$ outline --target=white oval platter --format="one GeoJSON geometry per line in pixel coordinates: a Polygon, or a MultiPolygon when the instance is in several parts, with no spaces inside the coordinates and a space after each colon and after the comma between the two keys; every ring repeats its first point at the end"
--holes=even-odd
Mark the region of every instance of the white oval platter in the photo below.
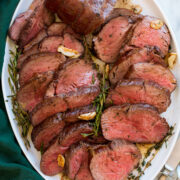
{"type": "MultiPolygon", "coordinates": [[[[8,74],[8,65],[10,57],[9,50],[14,50],[14,43],[7,37],[5,49],[4,61],[2,73],[2,82],[3,94],[5,102],[6,108],[10,122],[15,135],[20,146],[25,155],[34,168],[44,179],[51,180],[59,180],[60,176],[58,175],[51,177],[44,175],[40,170],[40,153],[36,151],[31,141],[29,135],[28,137],[30,141],[31,149],[27,150],[22,139],[19,129],[18,125],[14,119],[14,115],[12,109],[11,101],[6,102],[7,96],[11,95],[10,86],[9,88],[8,79],[9,75],[8,74]]],[[[146,170],[144,175],[141,178],[141,180],[149,180],[154,179],[161,169],[167,160],[170,155],[175,144],[179,133],[180,125],[180,89],[179,84],[176,89],[171,96],[171,100],[172,102],[170,106],[166,112],[162,114],[167,120],[170,125],[176,125],[174,130],[174,134],[167,143],[167,147],[164,145],[158,153],[155,158],[152,162],[150,167],[146,170]]],[[[170,25],[167,20],[166,15],[162,11],[156,1],[152,0],[134,0],[133,2],[140,5],[143,9],[143,14],[155,16],[161,18],[168,26],[171,33],[172,41],[172,51],[177,52],[178,56],[180,53],[178,49],[175,36],[170,25]]],[[[20,1],[13,15],[11,24],[17,16],[17,15],[24,11],[28,8],[32,1],[33,0],[20,0],[20,1]]],[[[180,82],[180,61],[179,56],[173,71],[178,83],[180,82]]]]}

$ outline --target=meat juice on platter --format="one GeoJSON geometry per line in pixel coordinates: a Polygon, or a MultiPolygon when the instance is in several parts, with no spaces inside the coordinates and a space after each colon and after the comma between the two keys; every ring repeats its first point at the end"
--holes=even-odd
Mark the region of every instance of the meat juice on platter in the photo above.
{"type": "Polygon", "coordinates": [[[10,67],[11,80],[10,85],[15,97],[12,101],[14,110],[22,113],[23,120],[29,121],[26,125],[22,123],[22,129],[26,130],[23,135],[25,140],[31,123],[33,127],[31,138],[35,148],[41,152],[40,169],[46,176],[53,176],[59,173],[63,173],[63,178],[68,178],[76,180],[118,180],[139,178],[152,159],[145,162],[148,153],[159,149],[172,133],[172,128],[168,124],[165,118],[161,117],[161,113],[166,111],[171,102],[171,95],[176,87],[176,80],[168,66],[172,67],[176,58],[176,53],[169,53],[171,38],[166,24],[157,17],[140,14],[142,7],[129,3],[119,4],[114,0],[95,0],[91,1],[69,0],[60,1],[56,0],[34,0],[27,11],[20,13],[10,28],[8,34],[18,48],[10,67]],[[142,146],[147,146],[146,154],[142,154],[142,146]],[[103,67],[100,71],[100,66],[92,59],[96,58],[103,67]],[[55,13],[61,21],[56,22],[55,13]],[[13,90],[12,83],[16,86],[13,90]]]}

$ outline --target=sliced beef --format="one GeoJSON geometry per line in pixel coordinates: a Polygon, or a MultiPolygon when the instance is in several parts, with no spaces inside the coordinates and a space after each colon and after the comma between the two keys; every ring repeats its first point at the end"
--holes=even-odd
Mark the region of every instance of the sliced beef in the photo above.
{"type": "Polygon", "coordinates": [[[135,145],[122,140],[115,140],[108,145],[110,146],[103,147],[98,149],[93,156],[90,164],[90,168],[92,175],[95,180],[123,180],[127,178],[129,174],[138,164],[141,158],[141,155],[138,149],[135,145]]]}
{"type": "Polygon", "coordinates": [[[52,0],[47,0],[46,3],[46,7],[53,11],[57,13],[60,18],[61,19],[67,24],[71,25],[73,29],[77,32],[81,34],[89,34],[101,25],[109,15],[113,9],[113,5],[114,6],[116,1],[112,0],[104,1],[99,1],[95,0],[89,1],[85,1],[75,0],[77,1],[71,0],[63,0],[65,1],[58,0],[50,1],[52,0]]]}
{"type": "Polygon", "coordinates": [[[80,141],[81,140],[87,139],[83,136],[82,137],[82,133],[92,133],[93,129],[93,126],[88,122],[77,122],[75,123],[70,125],[66,127],[60,135],[59,138],[59,144],[60,144],[65,147],[69,147],[73,144],[80,141]]]}
{"type": "Polygon", "coordinates": [[[37,44],[33,46],[28,50],[24,52],[24,53],[19,56],[17,63],[17,68],[20,69],[23,63],[29,56],[39,53],[39,49],[38,44],[37,44]]]}
{"type": "Polygon", "coordinates": [[[17,94],[17,100],[19,104],[20,104],[23,109],[30,112],[35,106],[43,100],[46,90],[49,84],[52,80],[53,78],[54,72],[50,71],[40,74],[38,74],[34,77],[28,83],[21,87],[17,94]]]}
{"type": "MultiPolygon", "coordinates": [[[[30,49],[26,50],[23,54],[21,54],[18,60],[18,63],[17,68],[20,69],[24,61],[30,56],[38,53],[47,52],[57,52],[59,45],[62,45],[66,47],[67,48],[73,49],[77,51],[80,55],[82,55],[84,51],[84,48],[82,44],[76,39],[71,35],[67,33],[63,35],[65,36],[49,36],[45,37],[42,41],[37,44],[33,45],[30,49]]],[[[30,41],[29,45],[31,43],[30,41]]]]}
{"type": "Polygon", "coordinates": [[[168,29],[166,25],[165,24],[159,29],[153,29],[151,26],[151,22],[159,19],[149,16],[145,16],[142,21],[138,23],[138,24],[134,30],[133,34],[132,32],[132,37],[128,43],[127,47],[124,48],[126,49],[130,49],[136,47],[141,47],[139,48],[148,47],[152,47],[159,51],[159,53],[163,58],[168,52],[168,51],[170,43],[170,34],[168,29]]]}
{"type": "Polygon", "coordinates": [[[69,92],[69,93],[58,95],[59,96],[64,98],[68,105],[69,110],[70,109],[73,109],[79,107],[86,106],[92,103],[95,98],[99,95],[100,91],[99,87],[95,86],[90,87],[90,86],[88,87],[84,87],[76,88],[76,90],[74,91],[69,92]]]}
{"type": "Polygon", "coordinates": [[[28,82],[35,74],[44,72],[57,70],[60,65],[60,64],[64,63],[66,59],[65,58],[62,54],[56,53],[39,53],[41,54],[37,54],[29,56],[23,63],[19,73],[19,81],[21,86],[28,82]]]}
{"type": "MultiPolygon", "coordinates": [[[[106,19],[103,25],[102,23],[102,27],[103,26],[109,22],[111,20],[120,16],[124,16],[129,18],[129,21],[131,21],[131,23],[134,23],[142,20],[143,19],[143,15],[139,14],[135,14],[134,11],[130,10],[131,9],[121,8],[114,8],[112,12],[110,14],[106,19]]],[[[100,28],[102,28],[101,26],[100,28]]]]}
{"type": "Polygon", "coordinates": [[[59,154],[63,154],[67,151],[68,147],[64,147],[59,145],[58,141],[58,137],[55,142],[51,145],[49,147],[43,154],[41,157],[40,168],[42,172],[46,175],[51,176],[53,176],[63,171],[63,167],[60,167],[58,164],[58,163],[57,159],[59,154]]]}
{"type": "Polygon", "coordinates": [[[63,45],[68,48],[71,49],[75,50],[81,55],[83,54],[84,50],[84,48],[81,42],[78,41],[75,37],[68,33],[65,33],[63,37],[63,45]]]}
{"type": "Polygon", "coordinates": [[[17,42],[19,39],[20,34],[22,30],[27,23],[30,16],[31,16],[32,12],[31,10],[27,10],[27,11],[22,13],[18,15],[13,23],[10,27],[10,28],[8,32],[9,37],[14,41],[17,42]]]}
{"type": "Polygon", "coordinates": [[[28,44],[24,46],[23,51],[24,52],[25,52],[30,49],[30,48],[36,44],[40,43],[45,37],[50,36],[62,36],[66,33],[67,33],[76,38],[81,40],[82,39],[79,34],[76,34],[71,28],[71,27],[63,23],[55,23],[51,24],[48,28],[49,29],[42,29],[28,44]]]}
{"type": "Polygon", "coordinates": [[[118,60],[113,67],[109,74],[109,78],[112,85],[115,85],[120,79],[124,78],[125,75],[128,71],[131,65],[141,62],[152,62],[160,64],[164,66],[166,66],[165,62],[159,55],[155,54],[153,50],[149,48],[136,48],[130,51],[118,60]]]}
{"type": "MultiPolygon", "coordinates": [[[[40,150],[41,145],[43,144],[43,148],[46,149],[49,145],[52,140],[56,137],[63,128],[65,124],[65,122],[71,122],[69,123],[80,121],[78,118],[79,115],[90,112],[94,112],[95,110],[95,108],[91,105],[83,107],[73,109],[63,113],[58,113],[55,115],[46,119],[41,123],[38,126],[34,127],[31,135],[32,139],[34,145],[37,150],[40,150]]],[[[89,137],[88,137],[87,141],[93,143],[103,143],[107,142],[102,135],[97,137],[95,136],[91,136],[89,137]]]]}
{"type": "Polygon", "coordinates": [[[33,10],[30,17],[28,18],[27,22],[21,31],[18,42],[18,44],[20,47],[21,48],[23,47],[31,41],[44,27],[50,25],[54,20],[54,15],[47,10],[44,5],[45,0],[34,0],[36,1],[33,5],[33,10]]]}
{"type": "Polygon", "coordinates": [[[39,43],[41,41],[46,37],[48,36],[47,31],[46,29],[42,29],[28,44],[24,46],[23,51],[24,53],[30,49],[35,45],[39,43]]]}
{"type": "Polygon", "coordinates": [[[41,42],[39,46],[39,51],[42,52],[57,52],[58,47],[61,45],[65,46],[67,48],[75,50],[81,55],[83,54],[84,50],[84,48],[82,44],[76,39],[71,35],[67,33],[62,37],[60,36],[51,36],[44,38],[41,42]]]}
{"type": "Polygon", "coordinates": [[[78,34],[74,32],[70,26],[64,23],[60,22],[55,22],[57,23],[54,23],[50,26],[48,28],[48,35],[51,36],[62,36],[66,33],[70,34],[71,35],[77,39],[82,40],[82,37],[78,34]]]}
{"type": "Polygon", "coordinates": [[[59,113],[47,119],[43,122],[37,126],[33,128],[31,135],[31,138],[34,145],[37,150],[40,150],[42,146],[43,147],[43,151],[44,149],[45,151],[55,137],[59,135],[59,134],[63,129],[65,125],[65,123],[62,119],[62,113],[59,113]]]}
{"type": "Polygon", "coordinates": [[[170,104],[170,91],[162,87],[156,83],[151,81],[147,81],[140,79],[130,79],[128,80],[120,80],[115,88],[110,90],[110,91],[107,98],[107,104],[122,105],[120,104],[129,103],[133,104],[140,103],[144,103],[149,104],[157,108],[160,113],[165,112],[168,107],[170,104]]]}
{"type": "Polygon", "coordinates": [[[51,24],[48,28],[48,35],[51,36],[63,36],[64,32],[65,28],[66,30],[67,25],[66,24],[61,22],[59,23],[56,22],[56,23],[51,24]]]}
{"type": "Polygon", "coordinates": [[[79,170],[77,176],[76,174],[75,180],[94,180],[94,179],[91,174],[89,166],[89,162],[87,158],[82,164],[79,170]]]}
{"type": "Polygon", "coordinates": [[[80,143],[72,145],[68,152],[65,154],[66,164],[66,175],[71,179],[83,180],[88,179],[93,179],[90,172],[89,167],[89,148],[91,145],[87,143],[81,142],[80,143]]]}
{"type": "Polygon", "coordinates": [[[93,131],[93,127],[88,124],[90,123],[84,122],[80,122],[71,125],[67,127],[60,133],[59,137],[55,142],[54,144],[53,144],[46,150],[41,159],[40,168],[41,166],[41,171],[45,174],[51,176],[56,174],[60,172],[62,172],[63,168],[59,166],[58,165],[57,158],[59,154],[63,155],[68,149],[71,145],[76,143],[80,141],[86,139],[80,134],[85,133],[90,133],[93,131]]]}
{"type": "Polygon", "coordinates": [[[85,106],[83,107],[77,108],[70,110],[66,111],[68,112],[63,113],[62,117],[64,121],[69,122],[75,122],[80,120],[78,117],[83,114],[94,112],[96,111],[96,108],[92,105],[87,105],[89,106],[85,106]]]}
{"type": "Polygon", "coordinates": [[[68,105],[68,108],[71,109],[78,107],[86,106],[92,103],[92,102],[98,95],[100,91],[99,86],[99,81],[97,76],[97,72],[93,67],[91,63],[86,61],[87,60],[79,59],[74,59],[68,61],[61,66],[56,80],[52,83],[50,85],[46,93],[47,98],[48,97],[52,97],[57,96],[64,98],[68,105]]]}
{"type": "Polygon", "coordinates": [[[86,87],[98,87],[99,85],[99,81],[97,75],[97,71],[94,69],[93,68],[92,64],[82,59],[77,59],[73,60],[70,60],[63,64],[60,68],[60,70],[58,74],[57,80],[51,84],[50,88],[47,92],[47,95],[50,96],[54,95],[67,94],[72,92],[76,92],[79,93],[81,92],[77,92],[77,88],[86,87]],[[54,87],[53,89],[51,88],[54,87]]]}
{"type": "Polygon", "coordinates": [[[49,36],[51,37],[47,37],[42,40],[39,45],[39,51],[42,52],[57,52],[57,50],[60,44],[61,45],[63,42],[63,38],[60,36],[49,36]]]}
{"type": "Polygon", "coordinates": [[[59,112],[64,112],[68,109],[74,109],[74,108],[86,106],[92,103],[93,100],[98,96],[99,92],[99,88],[97,87],[88,87],[84,88],[79,88],[75,91],[77,92],[71,92],[67,94],[63,95],[62,94],[58,96],[49,97],[39,104],[34,108],[31,114],[31,121],[33,126],[35,126],[43,121],[47,118],[59,112]]]}
{"type": "Polygon", "coordinates": [[[132,27],[133,23],[129,21],[128,17],[118,16],[120,17],[115,18],[108,22],[109,23],[105,25],[98,35],[95,40],[95,49],[98,56],[101,60],[107,63],[112,63],[116,61],[118,56],[120,52],[120,50],[124,42],[127,37],[127,34],[132,27]]]}
{"type": "Polygon", "coordinates": [[[44,99],[44,101],[40,103],[35,107],[31,113],[31,122],[33,126],[36,126],[49,117],[56,114],[57,113],[61,112],[65,112],[66,111],[68,107],[67,108],[67,103],[65,102],[63,98],[59,97],[50,97],[52,98],[48,98],[44,99]]]}
{"type": "Polygon", "coordinates": [[[161,141],[166,135],[168,133],[169,127],[165,119],[166,118],[161,118],[157,110],[153,107],[149,105],[143,104],[137,104],[133,105],[127,104],[126,105],[118,106],[113,106],[109,108],[104,111],[101,120],[101,125],[104,137],[109,140],[122,139],[123,139],[136,143],[157,143],[161,141]]]}
{"type": "Polygon", "coordinates": [[[137,78],[141,78],[141,79],[153,81],[165,88],[169,90],[171,92],[175,89],[176,85],[176,80],[174,76],[171,71],[167,68],[157,64],[149,63],[136,63],[138,64],[134,64],[130,69],[127,75],[126,74],[126,78],[131,78],[129,79],[137,78]]]}

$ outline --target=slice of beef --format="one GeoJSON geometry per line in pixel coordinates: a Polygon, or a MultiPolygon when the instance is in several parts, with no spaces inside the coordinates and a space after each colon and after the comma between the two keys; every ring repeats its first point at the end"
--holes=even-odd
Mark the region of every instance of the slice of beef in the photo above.
{"type": "Polygon", "coordinates": [[[66,152],[65,156],[66,162],[65,164],[66,168],[65,166],[66,175],[71,179],[75,179],[76,176],[84,160],[85,162],[86,158],[88,160],[89,153],[88,151],[88,147],[91,145],[86,143],[81,142],[76,144],[75,144],[71,146],[68,152],[66,152]]]}
{"type": "Polygon", "coordinates": [[[129,9],[123,8],[114,8],[112,12],[110,14],[106,19],[104,24],[102,25],[103,27],[105,23],[106,24],[111,20],[115,18],[120,16],[124,16],[129,18],[129,22],[130,20],[133,24],[134,23],[138,21],[141,21],[143,19],[143,15],[134,13],[134,11],[129,9]]]}
{"type": "Polygon", "coordinates": [[[99,58],[103,61],[107,63],[112,63],[116,61],[124,42],[127,37],[127,34],[132,27],[133,24],[129,21],[128,17],[119,16],[119,17],[113,19],[106,24],[103,28],[98,35],[95,40],[95,50],[99,58]]]}
{"type": "Polygon", "coordinates": [[[23,109],[30,112],[35,106],[43,100],[46,90],[49,84],[52,80],[53,78],[54,72],[50,71],[40,74],[38,74],[29,81],[28,83],[21,87],[17,94],[17,100],[19,104],[20,104],[23,109]]]}
{"type": "Polygon", "coordinates": [[[27,23],[30,16],[31,16],[32,12],[32,10],[27,10],[27,11],[22,13],[18,15],[13,23],[10,27],[8,33],[8,34],[10,38],[11,39],[16,42],[19,40],[19,37],[22,30],[27,23]]]}
{"type": "Polygon", "coordinates": [[[21,48],[23,47],[31,41],[44,27],[50,25],[54,20],[54,15],[47,10],[44,4],[45,0],[36,0],[36,1],[33,6],[33,12],[32,12],[30,17],[29,17],[27,22],[21,31],[18,42],[18,44],[20,47],[21,48]]]}
{"type": "Polygon", "coordinates": [[[79,170],[77,176],[76,174],[75,180],[94,180],[94,179],[91,174],[89,166],[89,162],[87,158],[82,164],[79,170]]]}
{"type": "Polygon", "coordinates": [[[64,97],[65,101],[67,102],[68,106],[69,109],[73,109],[79,107],[86,106],[92,103],[97,96],[98,96],[100,92],[100,88],[96,86],[91,86],[93,87],[88,86],[90,87],[81,87],[76,89],[76,91],[72,91],[68,93],[59,95],[60,97],[64,97]]]}
{"type": "Polygon", "coordinates": [[[80,141],[80,140],[84,140],[86,139],[83,135],[82,137],[82,133],[92,133],[93,129],[93,125],[92,125],[88,122],[78,122],[74,123],[66,127],[60,135],[59,138],[59,143],[60,145],[65,147],[69,147],[73,144],[80,141]]]}
{"type": "Polygon", "coordinates": [[[170,34],[168,29],[166,25],[165,24],[159,29],[153,29],[151,26],[151,22],[159,19],[149,16],[145,16],[142,21],[138,23],[138,24],[134,30],[132,37],[128,43],[127,47],[124,48],[127,49],[135,47],[141,47],[139,48],[148,47],[153,47],[157,50],[158,50],[160,55],[163,57],[168,53],[170,42],[170,34]]]}
{"type": "Polygon", "coordinates": [[[59,135],[59,134],[63,129],[65,125],[65,123],[62,119],[62,113],[59,113],[47,119],[43,122],[37,126],[33,128],[31,135],[31,138],[34,145],[37,150],[40,150],[42,146],[44,151],[45,150],[46,150],[54,138],[59,135]]]}
{"type": "Polygon", "coordinates": [[[130,51],[118,60],[113,67],[109,74],[109,78],[112,85],[115,85],[119,80],[124,78],[125,75],[128,71],[131,65],[141,62],[152,62],[160,64],[164,66],[166,66],[165,62],[159,55],[155,54],[153,50],[149,48],[134,48],[134,49],[130,51]]]}
{"type": "Polygon", "coordinates": [[[116,1],[112,0],[104,1],[106,0],[100,1],[95,0],[89,1],[85,1],[75,0],[77,1],[71,0],[63,0],[65,1],[58,0],[50,1],[52,0],[47,0],[46,3],[46,7],[53,11],[57,13],[60,18],[61,19],[67,24],[71,25],[73,29],[77,32],[81,34],[89,34],[101,25],[111,12],[112,11],[116,1]]]}
{"type": "Polygon", "coordinates": [[[64,121],[69,122],[73,122],[80,121],[80,119],[78,117],[83,114],[94,112],[96,111],[96,108],[92,105],[87,105],[89,106],[85,106],[77,108],[70,110],[66,111],[68,112],[63,113],[62,117],[64,121]]]}
{"type": "Polygon", "coordinates": [[[60,146],[58,142],[58,137],[55,142],[51,145],[49,147],[43,154],[41,157],[40,168],[42,172],[46,175],[51,176],[53,176],[63,171],[63,167],[60,167],[58,164],[58,159],[57,161],[58,155],[63,154],[67,151],[68,148],[66,147],[60,146]]]}
{"type": "Polygon", "coordinates": [[[128,80],[120,80],[115,88],[110,90],[110,91],[107,98],[107,104],[122,105],[120,104],[129,103],[134,104],[138,103],[142,103],[149,104],[157,108],[160,113],[165,112],[168,107],[170,104],[170,91],[162,87],[156,83],[151,81],[147,81],[140,79],[130,79],[128,80]]]}
{"type": "Polygon", "coordinates": [[[68,107],[67,108],[67,103],[65,102],[63,98],[57,97],[50,97],[52,98],[48,98],[44,99],[44,101],[38,104],[33,110],[30,115],[31,117],[31,122],[33,126],[36,126],[49,117],[56,114],[57,113],[61,112],[65,112],[66,111],[68,107]]]}
{"type": "Polygon", "coordinates": [[[83,59],[74,59],[68,61],[61,66],[58,75],[57,80],[56,80],[50,85],[50,89],[48,90],[47,91],[47,95],[50,96],[64,94],[62,95],[75,92],[79,93],[81,93],[77,91],[77,88],[86,87],[98,87],[99,85],[99,81],[97,76],[97,72],[93,67],[92,63],[89,62],[83,59]]]}
{"type": "Polygon", "coordinates": [[[28,82],[35,74],[49,71],[53,71],[57,70],[60,65],[60,64],[64,63],[66,59],[65,58],[62,54],[56,53],[40,53],[38,54],[32,55],[27,58],[23,63],[19,73],[19,81],[21,86],[28,82]]]}
{"type": "Polygon", "coordinates": [[[89,147],[92,145],[84,142],[81,142],[73,145],[72,145],[68,152],[65,154],[66,164],[66,169],[65,167],[66,175],[71,179],[82,180],[89,179],[93,179],[89,169],[89,147]]]}
{"type": "Polygon", "coordinates": [[[75,50],[81,55],[83,54],[84,50],[84,48],[82,44],[76,39],[71,35],[67,33],[62,37],[60,36],[50,36],[43,39],[39,45],[39,51],[42,52],[57,52],[59,46],[62,45],[66,47],[67,48],[75,50]]]}
{"type": "Polygon", "coordinates": [[[39,51],[42,52],[57,52],[59,45],[61,45],[63,42],[63,38],[60,36],[49,36],[51,37],[47,37],[42,40],[39,45],[39,51]]]}
{"type": "Polygon", "coordinates": [[[23,50],[23,54],[24,53],[30,49],[35,45],[39,43],[41,41],[46,37],[48,36],[47,30],[46,29],[42,29],[28,44],[24,46],[23,50]]]}
{"type": "Polygon", "coordinates": [[[19,56],[17,63],[17,68],[18,70],[22,68],[21,67],[23,63],[29,56],[39,53],[39,49],[38,44],[37,44],[33,46],[28,50],[24,52],[24,53],[19,56]]]}
{"type": "Polygon", "coordinates": [[[71,35],[77,39],[82,40],[82,37],[78,34],[74,32],[70,26],[64,23],[60,22],[55,22],[57,23],[54,23],[50,26],[48,28],[48,35],[51,36],[62,36],[66,33],[70,34],[71,35]]]}
{"type": "Polygon", "coordinates": [[[134,64],[130,69],[127,75],[126,74],[126,78],[131,78],[129,79],[137,78],[141,78],[141,79],[153,81],[165,88],[169,90],[171,93],[176,87],[176,80],[174,76],[171,71],[167,68],[157,64],[151,63],[136,63],[138,64],[134,64]]]}
{"type": "Polygon", "coordinates": [[[110,146],[103,147],[99,149],[96,152],[92,158],[90,165],[90,169],[93,177],[96,180],[123,180],[127,178],[129,174],[138,164],[141,158],[141,155],[138,149],[135,145],[122,140],[115,140],[108,145],[110,146]]]}
{"type": "Polygon", "coordinates": [[[71,145],[83,140],[87,139],[85,138],[80,134],[85,133],[90,133],[93,131],[93,127],[88,124],[90,123],[84,122],[79,122],[66,127],[60,134],[55,143],[50,146],[45,152],[42,156],[40,166],[43,173],[50,176],[54,175],[60,172],[62,172],[63,168],[59,166],[58,165],[57,158],[59,154],[63,155],[68,149],[71,145]]]}
{"type": "Polygon", "coordinates": [[[75,37],[68,33],[65,33],[63,37],[63,45],[66,47],[70,49],[76,50],[80,55],[82,55],[84,51],[84,48],[81,42],[76,39],[75,37]]]}
{"type": "Polygon", "coordinates": [[[168,133],[169,127],[165,119],[166,118],[161,118],[156,108],[146,104],[135,104],[133,105],[127,104],[120,106],[113,106],[109,108],[104,111],[101,120],[101,125],[104,137],[109,140],[122,139],[124,139],[130,141],[134,143],[157,143],[161,141],[166,135],[168,133]]]}
{"type": "Polygon", "coordinates": [[[58,22],[51,24],[48,28],[48,35],[51,36],[63,36],[64,32],[64,31],[67,26],[65,23],[59,22],[58,22]]]}

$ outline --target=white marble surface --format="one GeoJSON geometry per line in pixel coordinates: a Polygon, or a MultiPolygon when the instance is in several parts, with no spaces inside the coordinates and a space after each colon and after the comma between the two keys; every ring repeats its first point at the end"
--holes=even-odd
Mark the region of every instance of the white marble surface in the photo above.
{"type": "Polygon", "coordinates": [[[178,43],[178,44],[180,48],[180,0],[156,0],[160,5],[162,9],[165,13],[167,18],[168,18],[169,22],[173,29],[173,30],[175,33],[178,43]]]}

